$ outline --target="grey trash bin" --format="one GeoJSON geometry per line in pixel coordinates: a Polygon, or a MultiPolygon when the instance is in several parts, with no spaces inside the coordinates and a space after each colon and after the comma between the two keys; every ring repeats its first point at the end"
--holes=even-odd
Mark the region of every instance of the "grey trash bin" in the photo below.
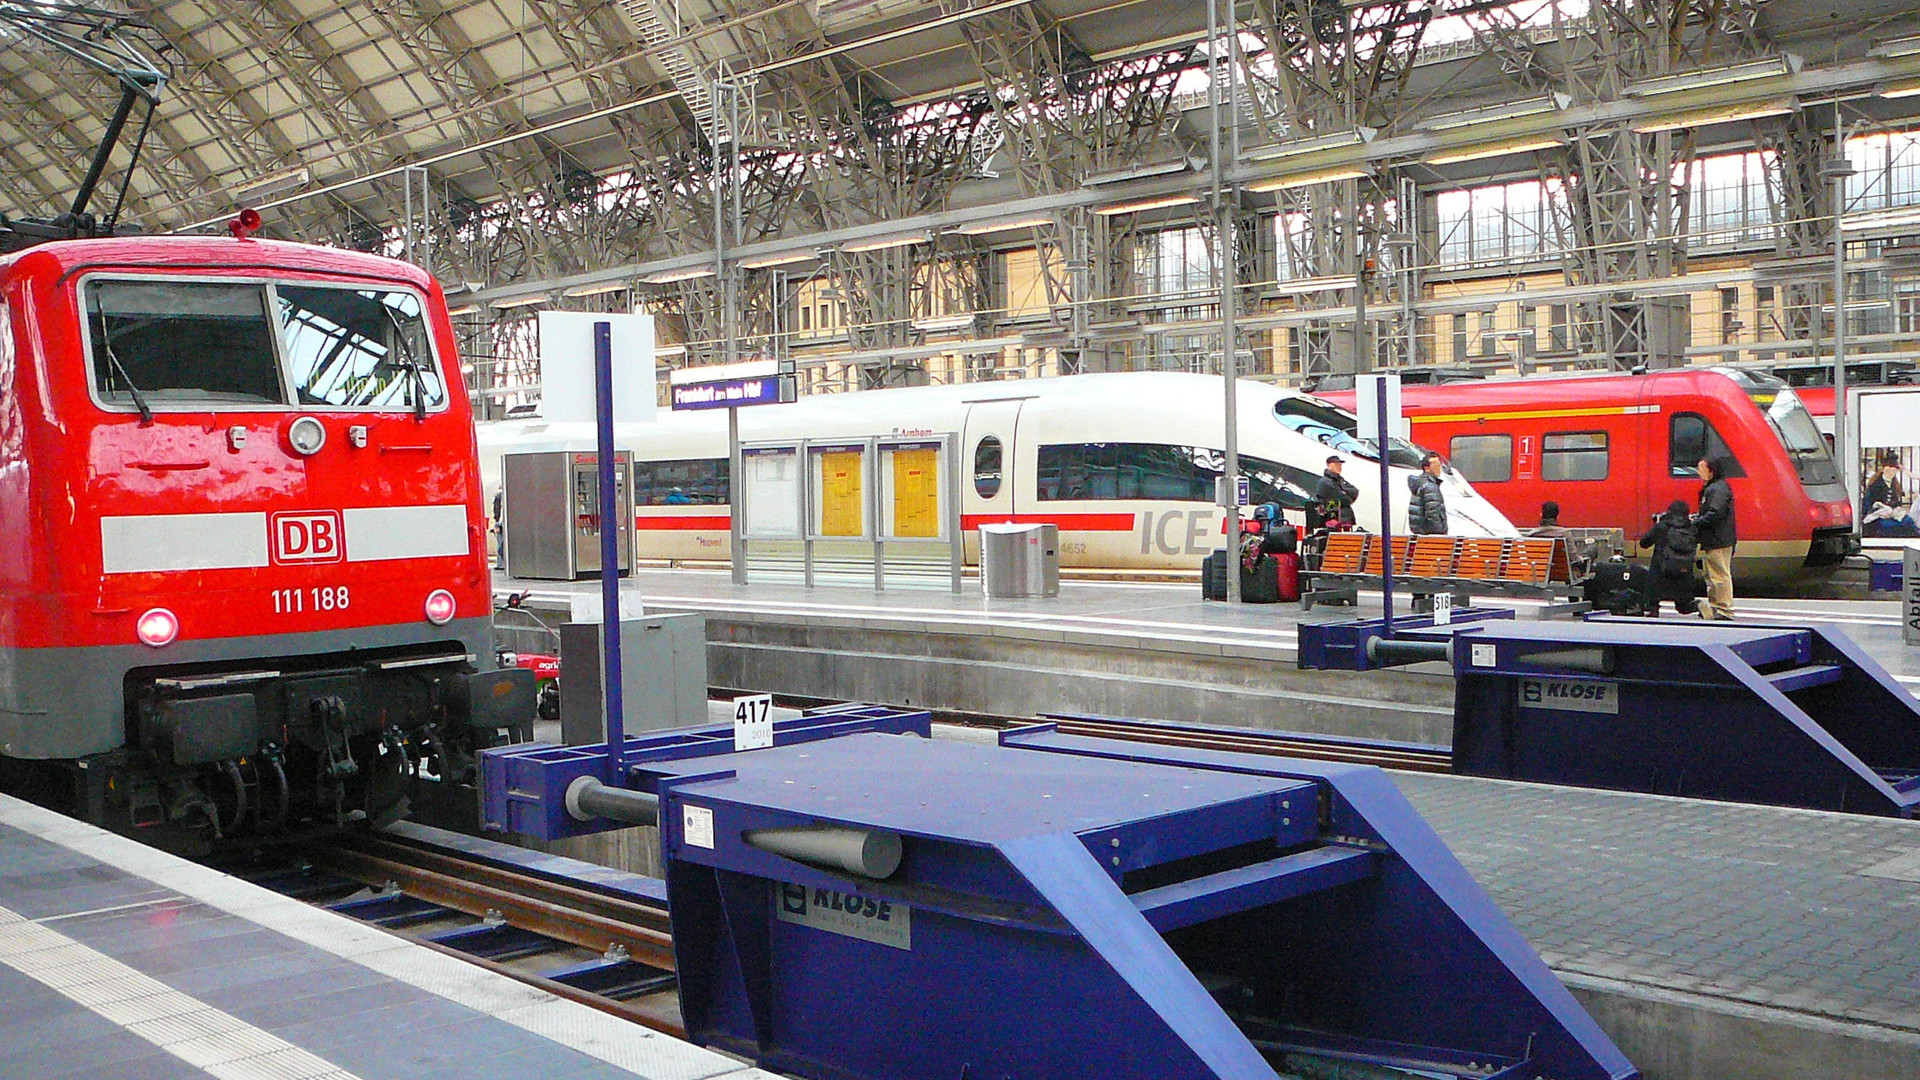
{"type": "Polygon", "coordinates": [[[1058,526],[1051,524],[1006,524],[980,525],[981,564],[985,594],[991,597],[1053,597],[1059,594],[1059,557],[1058,526]]]}

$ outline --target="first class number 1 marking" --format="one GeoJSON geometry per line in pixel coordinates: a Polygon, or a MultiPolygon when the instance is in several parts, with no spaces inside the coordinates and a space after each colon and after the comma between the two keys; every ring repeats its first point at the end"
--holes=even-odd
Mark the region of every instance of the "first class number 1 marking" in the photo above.
{"type": "Polygon", "coordinates": [[[312,587],[306,589],[294,588],[271,590],[275,614],[301,613],[307,611],[330,611],[347,609],[350,603],[349,588],[345,585],[334,587],[330,586],[312,587]]]}

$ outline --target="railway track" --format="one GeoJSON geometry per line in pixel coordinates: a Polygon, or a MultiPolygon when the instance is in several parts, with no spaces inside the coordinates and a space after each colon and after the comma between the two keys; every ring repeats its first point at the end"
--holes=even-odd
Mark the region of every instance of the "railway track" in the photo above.
{"type": "Polygon", "coordinates": [[[1451,753],[1445,748],[1276,732],[1270,733],[1228,729],[1206,731],[1149,721],[1074,715],[1047,715],[1040,721],[1056,723],[1061,733],[1145,742],[1152,744],[1370,765],[1402,771],[1450,773],[1451,753]]]}
{"type": "MultiPolygon", "coordinates": [[[[368,834],[333,838],[303,847],[292,862],[237,871],[256,884],[377,927],[483,968],[655,1030],[682,1037],[670,922],[665,908],[581,882],[558,880],[408,837],[368,834]]],[[[1064,733],[1189,748],[1328,760],[1423,772],[1447,772],[1450,763],[1445,749],[1228,729],[1205,731],[1142,720],[1066,715],[1043,717],[1064,733]]],[[[1031,719],[938,713],[940,722],[991,730],[1037,722],[1031,719]]],[[[819,704],[783,697],[784,705],[819,704]]]]}
{"type": "MultiPolygon", "coordinates": [[[[1232,728],[1207,729],[1158,721],[1074,714],[1047,714],[1037,717],[1019,717],[930,709],[936,723],[983,729],[1000,730],[1038,723],[1053,723],[1065,734],[1119,739],[1173,746],[1370,765],[1404,771],[1445,773],[1451,771],[1451,752],[1444,747],[1276,731],[1266,732],[1232,728]]],[[[775,703],[781,707],[804,709],[840,703],[836,699],[774,694],[775,703]]],[[[751,691],[714,688],[709,693],[716,700],[726,700],[751,691]]]]}
{"type": "Polygon", "coordinates": [[[650,1028],[682,1037],[669,920],[663,909],[577,883],[562,882],[416,842],[378,835],[335,838],[303,849],[296,864],[242,873],[256,884],[383,929],[516,980],[650,1028]]]}

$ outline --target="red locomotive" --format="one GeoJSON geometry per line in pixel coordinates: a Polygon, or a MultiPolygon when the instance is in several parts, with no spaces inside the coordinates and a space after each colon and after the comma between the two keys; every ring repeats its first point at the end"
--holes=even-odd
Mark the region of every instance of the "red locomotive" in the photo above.
{"type": "Polygon", "coordinates": [[[0,770],[15,786],[100,823],[185,847],[233,837],[292,833],[404,813],[410,777],[459,778],[477,750],[533,717],[532,672],[497,669],[472,421],[441,289],[431,276],[408,263],[332,249],[249,239],[237,224],[234,236],[95,239],[48,243],[0,258],[0,709],[0,770]]]}
{"type": "Polygon", "coordinates": [[[1562,526],[1619,528],[1635,539],[1674,498],[1694,503],[1701,485],[1694,468],[1702,456],[1730,456],[1739,530],[1734,574],[1747,583],[1788,583],[1838,566],[1851,549],[1852,509],[1833,458],[1806,408],[1786,383],[1769,375],[1737,368],[1691,368],[1636,374],[1495,379],[1403,388],[1403,404],[1416,443],[1437,450],[1498,509],[1522,528],[1538,520],[1543,502],[1558,502],[1562,526]]]}

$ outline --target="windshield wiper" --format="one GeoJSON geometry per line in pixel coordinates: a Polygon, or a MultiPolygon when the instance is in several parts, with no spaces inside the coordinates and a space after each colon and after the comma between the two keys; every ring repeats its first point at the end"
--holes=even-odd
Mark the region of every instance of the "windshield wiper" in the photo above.
{"type": "Polygon", "coordinates": [[[393,309],[383,304],[382,309],[395,331],[396,341],[406,358],[401,365],[409,374],[412,393],[414,416],[417,422],[423,422],[427,414],[425,398],[427,390],[425,379],[407,336],[393,309]]]}
{"type": "Polygon", "coordinates": [[[111,367],[128,390],[129,396],[139,413],[142,426],[150,426],[153,422],[153,411],[139,387],[133,381],[111,345],[111,334],[108,328],[104,312],[96,311],[100,323],[102,346],[111,367]]]}

